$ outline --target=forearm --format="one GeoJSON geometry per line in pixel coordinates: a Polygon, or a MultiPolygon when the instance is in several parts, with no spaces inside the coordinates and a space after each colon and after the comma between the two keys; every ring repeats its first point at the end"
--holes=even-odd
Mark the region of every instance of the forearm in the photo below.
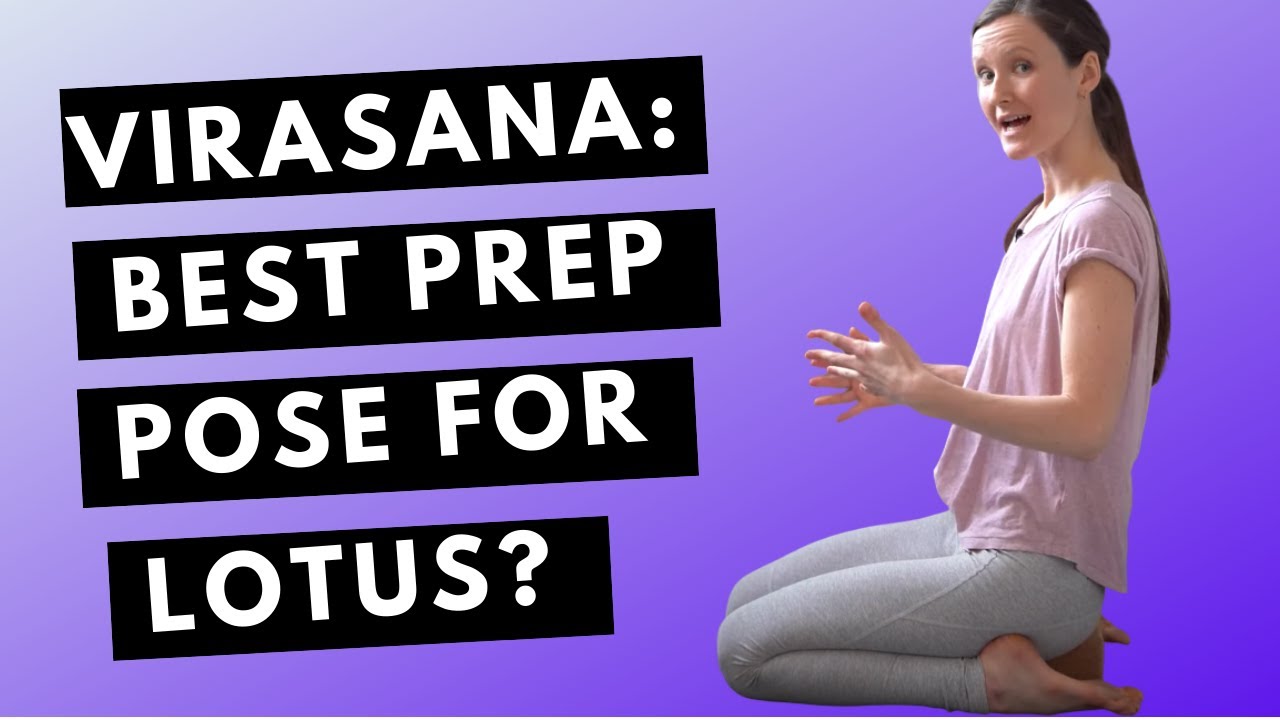
{"type": "Polygon", "coordinates": [[[1037,396],[1000,395],[976,391],[952,384],[932,372],[922,375],[917,387],[905,402],[922,414],[945,420],[983,435],[1019,446],[1089,460],[1100,451],[1101,439],[1097,437],[1096,423],[1091,423],[1078,400],[1065,395],[1037,396]]]}
{"type": "Polygon", "coordinates": [[[924,363],[924,365],[930,372],[939,377],[954,385],[963,385],[968,370],[967,366],[961,365],[942,365],[938,364],[924,363]]]}

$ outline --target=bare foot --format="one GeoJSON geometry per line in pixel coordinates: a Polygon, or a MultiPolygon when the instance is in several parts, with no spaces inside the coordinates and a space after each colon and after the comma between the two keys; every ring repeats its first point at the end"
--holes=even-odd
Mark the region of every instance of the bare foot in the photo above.
{"type": "Polygon", "coordinates": [[[979,654],[985,677],[989,712],[1001,713],[1026,713],[1049,714],[1087,709],[1102,708],[1121,715],[1134,715],[1142,702],[1142,692],[1130,687],[1117,687],[1100,680],[1080,681],[1057,672],[1047,665],[1029,639],[1020,635],[1005,635],[992,640],[979,654]]]}
{"type": "Polygon", "coordinates": [[[1131,641],[1129,635],[1124,631],[1114,625],[1104,617],[1100,617],[1099,625],[1104,642],[1116,643],[1128,645],[1131,641]]]}

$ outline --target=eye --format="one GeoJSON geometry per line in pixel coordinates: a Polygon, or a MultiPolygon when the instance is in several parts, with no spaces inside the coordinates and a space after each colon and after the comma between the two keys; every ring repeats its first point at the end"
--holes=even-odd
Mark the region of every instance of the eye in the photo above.
{"type": "Polygon", "coordinates": [[[979,80],[985,82],[989,81],[989,77],[992,72],[986,69],[982,69],[977,72],[977,76],[979,80]]]}
{"type": "Polygon", "coordinates": [[[1029,71],[1031,67],[1030,63],[1026,61],[1020,61],[1015,64],[1015,70],[1019,68],[1025,67],[1027,69],[1023,72],[1029,71]]]}

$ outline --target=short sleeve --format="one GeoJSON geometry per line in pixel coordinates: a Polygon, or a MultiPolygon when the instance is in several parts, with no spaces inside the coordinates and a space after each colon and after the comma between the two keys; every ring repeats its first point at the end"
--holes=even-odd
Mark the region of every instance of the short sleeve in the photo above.
{"type": "Polygon", "coordinates": [[[1082,260],[1093,258],[1102,260],[1116,267],[1133,281],[1137,299],[1142,297],[1145,280],[1143,269],[1149,266],[1147,259],[1147,244],[1133,218],[1120,204],[1110,197],[1100,197],[1066,210],[1061,228],[1055,289],[1057,303],[1062,304],[1065,293],[1065,284],[1070,269],[1082,260]]]}

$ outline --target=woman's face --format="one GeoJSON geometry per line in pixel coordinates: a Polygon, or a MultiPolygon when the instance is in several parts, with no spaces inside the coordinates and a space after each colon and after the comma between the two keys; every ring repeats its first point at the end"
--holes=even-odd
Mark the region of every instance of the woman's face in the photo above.
{"type": "Polygon", "coordinates": [[[1008,157],[1015,160],[1038,156],[1056,146],[1067,134],[1081,116],[1086,114],[1087,100],[1080,100],[1082,75],[1086,62],[1071,70],[1050,37],[1030,18],[1016,13],[1002,17],[980,28],[972,38],[973,61],[980,103],[987,120],[995,130],[1008,157]]]}

